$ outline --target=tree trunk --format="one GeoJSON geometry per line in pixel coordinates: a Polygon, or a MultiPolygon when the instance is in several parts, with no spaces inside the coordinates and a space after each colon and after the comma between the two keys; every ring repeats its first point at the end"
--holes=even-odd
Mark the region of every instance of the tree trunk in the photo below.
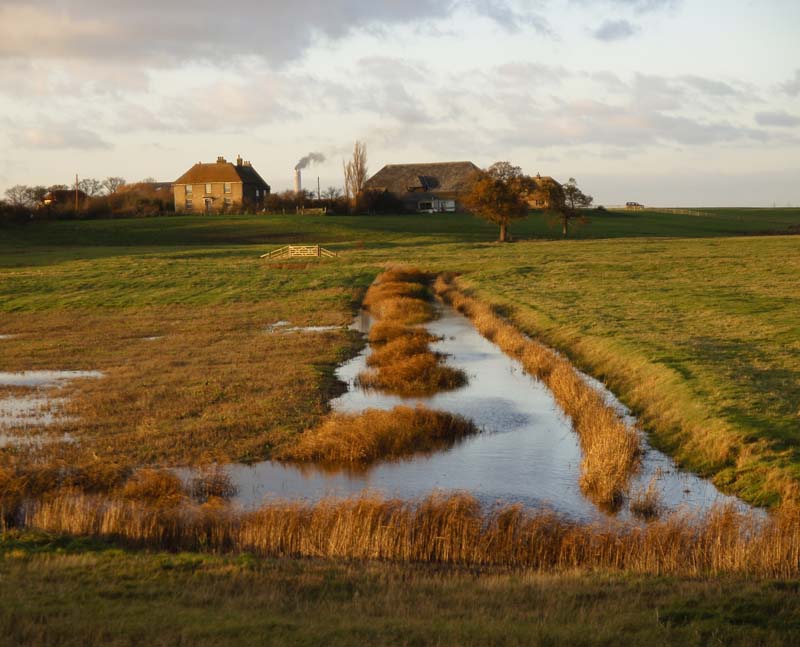
{"type": "Polygon", "coordinates": [[[499,242],[507,242],[507,224],[503,223],[504,224],[500,224],[500,227],[499,242]]]}

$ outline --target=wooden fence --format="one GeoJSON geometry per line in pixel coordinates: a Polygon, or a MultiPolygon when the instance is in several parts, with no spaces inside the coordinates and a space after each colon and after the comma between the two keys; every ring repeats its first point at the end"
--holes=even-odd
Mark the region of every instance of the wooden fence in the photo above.
{"type": "Polygon", "coordinates": [[[322,257],[333,258],[338,256],[338,254],[319,245],[288,245],[259,256],[261,258],[288,258],[299,257],[303,258],[316,257],[322,257]]]}

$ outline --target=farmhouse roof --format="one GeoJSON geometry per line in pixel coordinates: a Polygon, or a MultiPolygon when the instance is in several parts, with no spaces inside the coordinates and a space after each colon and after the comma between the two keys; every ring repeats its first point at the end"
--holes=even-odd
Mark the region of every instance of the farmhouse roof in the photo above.
{"type": "Polygon", "coordinates": [[[386,165],[366,182],[365,188],[369,190],[384,190],[397,194],[402,194],[414,191],[435,192],[462,192],[468,190],[468,186],[472,178],[480,170],[474,163],[467,161],[457,162],[404,164],[394,164],[386,165]]]}
{"type": "Polygon", "coordinates": [[[214,163],[197,163],[173,183],[177,185],[186,184],[200,184],[210,182],[223,182],[253,184],[268,190],[269,186],[250,164],[239,159],[236,164],[230,163],[221,157],[214,163]]]}

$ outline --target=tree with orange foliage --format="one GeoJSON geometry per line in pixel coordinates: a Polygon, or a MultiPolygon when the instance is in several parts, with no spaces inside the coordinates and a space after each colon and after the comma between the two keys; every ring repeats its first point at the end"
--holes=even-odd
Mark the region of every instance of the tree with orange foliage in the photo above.
{"type": "Polygon", "coordinates": [[[521,168],[506,162],[497,162],[487,169],[477,174],[463,200],[464,205],[471,213],[500,226],[499,242],[509,241],[508,228],[511,221],[529,216],[530,210],[529,198],[536,189],[536,184],[533,178],[523,174],[521,168]]]}

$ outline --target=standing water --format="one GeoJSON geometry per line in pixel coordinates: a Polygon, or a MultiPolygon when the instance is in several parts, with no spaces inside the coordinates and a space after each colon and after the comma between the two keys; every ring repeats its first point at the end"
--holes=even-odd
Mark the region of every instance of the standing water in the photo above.
{"type": "MultiPolygon", "coordinates": [[[[483,432],[445,451],[379,464],[360,471],[344,469],[334,472],[308,464],[298,465],[268,461],[250,466],[233,464],[225,468],[239,491],[235,500],[250,508],[269,498],[317,500],[327,496],[347,496],[370,491],[404,499],[424,497],[434,490],[468,492],[484,504],[519,503],[532,507],[549,507],[573,519],[594,520],[605,515],[579,491],[581,452],[577,435],[544,384],[525,374],[520,363],[510,358],[476,331],[469,320],[446,305],[440,308],[440,318],[426,326],[430,332],[442,339],[431,346],[447,356],[447,363],[466,372],[470,382],[460,389],[428,397],[406,398],[357,388],[355,378],[366,366],[369,348],[337,369],[337,377],[349,385],[346,393],[330,403],[334,411],[356,413],[370,408],[388,410],[396,406],[422,404],[430,408],[460,414],[472,420],[483,432]]],[[[699,512],[719,502],[737,501],[718,492],[712,484],[691,474],[678,471],[668,457],[648,447],[636,483],[645,484],[656,477],[662,505],[671,510],[682,505],[699,512]]],[[[355,326],[365,333],[369,326],[369,318],[362,315],[355,326]]],[[[623,415],[627,413],[618,401],[612,400],[623,415]]]]}

